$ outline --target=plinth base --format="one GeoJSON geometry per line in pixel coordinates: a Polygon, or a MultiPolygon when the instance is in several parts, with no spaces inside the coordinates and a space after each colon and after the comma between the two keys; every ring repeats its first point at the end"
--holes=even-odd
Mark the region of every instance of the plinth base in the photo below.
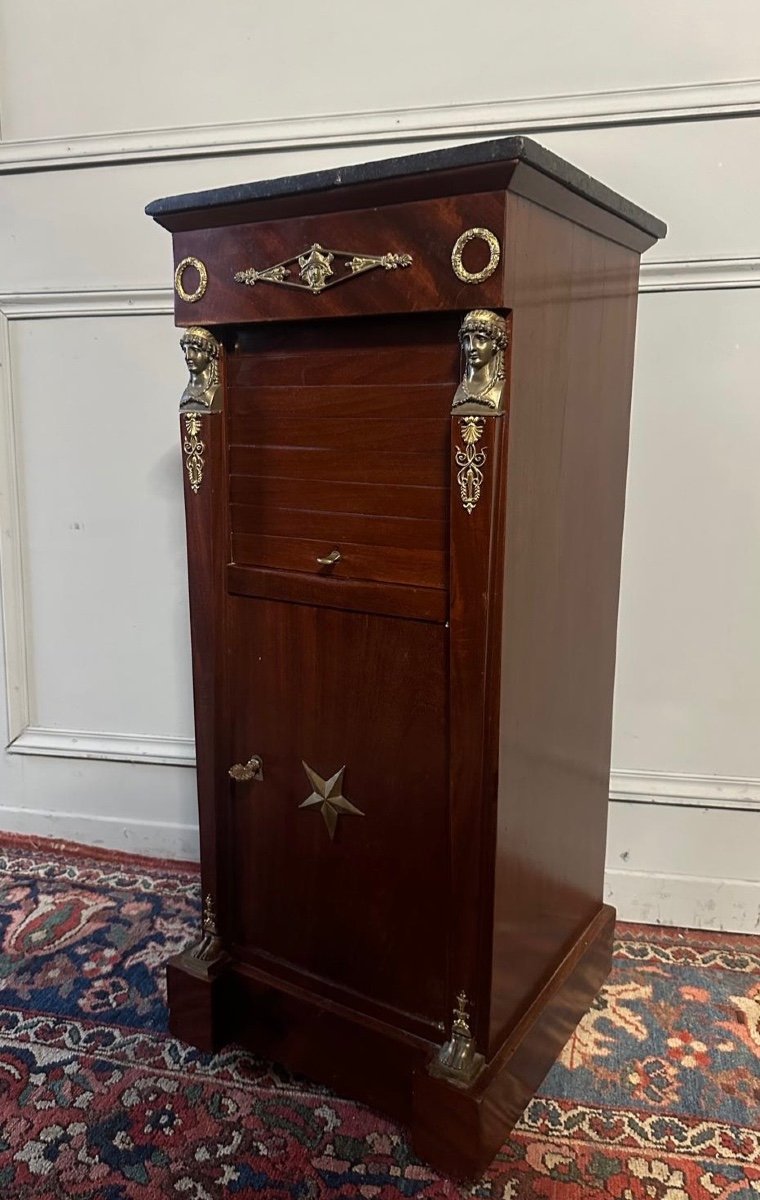
{"type": "Polygon", "coordinates": [[[429,1073],[440,1047],[275,978],[268,974],[223,958],[199,971],[187,955],[175,956],[167,966],[171,1032],[203,1050],[214,1050],[227,1041],[237,1040],[250,1049],[367,1104],[408,1125],[414,1151],[436,1169],[464,1180],[475,1179],[487,1168],[600,989],[610,969],[615,910],[605,904],[589,924],[497,1052],[467,1086],[429,1073]]]}

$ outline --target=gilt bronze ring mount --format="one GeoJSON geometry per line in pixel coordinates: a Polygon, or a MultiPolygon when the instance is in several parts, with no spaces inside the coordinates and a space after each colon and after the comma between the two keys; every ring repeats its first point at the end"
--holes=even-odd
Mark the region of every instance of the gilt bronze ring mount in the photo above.
{"type": "Polygon", "coordinates": [[[188,303],[194,303],[201,299],[205,293],[208,282],[208,273],[205,264],[200,260],[194,257],[186,257],[176,267],[174,279],[175,290],[180,299],[188,303]],[[194,292],[187,292],[183,283],[184,272],[189,268],[194,268],[198,274],[198,283],[194,292]]]}
{"type": "Polygon", "coordinates": [[[482,227],[473,227],[462,233],[455,243],[451,255],[451,261],[454,272],[461,281],[472,284],[480,282],[490,277],[495,271],[500,260],[500,247],[497,237],[489,230],[482,227]],[[462,255],[465,246],[471,241],[477,239],[484,241],[489,249],[489,261],[483,269],[477,272],[472,272],[463,266],[462,255]]]}

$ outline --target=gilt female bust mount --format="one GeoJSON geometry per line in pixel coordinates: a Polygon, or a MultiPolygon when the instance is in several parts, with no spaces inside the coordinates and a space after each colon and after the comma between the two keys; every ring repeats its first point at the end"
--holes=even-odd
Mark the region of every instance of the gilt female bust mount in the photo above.
{"type": "Polygon", "coordinates": [[[505,378],[504,353],[508,342],[506,320],[495,312],[478,308],[467,313],[460,328],[459,338],[464,357],[464,373],[453,400],[452,410],[462,415],[501,410],[505,378]]]}
{"type": "Polygon", "coordinates": [[[218,365],[220,346],[217,340],[208,330],[199,326],[191,326],[185,330],[180,339],[180,345],[184,354],[190,377],[182,395],[180,403],[180,411],[207,411],[212,408],[219,389],[219,374],[218,365]]]}

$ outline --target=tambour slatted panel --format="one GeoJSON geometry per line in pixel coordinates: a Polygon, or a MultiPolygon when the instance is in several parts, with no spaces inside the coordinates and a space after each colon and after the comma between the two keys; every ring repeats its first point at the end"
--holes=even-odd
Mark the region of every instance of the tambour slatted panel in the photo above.
{"type": "Polygon", "coordinates": [[[232,561],[240,567],[306,572],[326,579],[352,579],[445,590],[448,586],[448,510],[451,401],[458,371],[458,346],[450,319],[422,317],[413,321],[388,318],[380,322],[340,322],[315,329],[296,325],[244,331],[228,361],[227,386],[229,488],[232,561]],[[327,567],[317,561],[337,550],[341,558],[327,567]]]}
{"type": "MultiPolygon", "coordinates": [[[[425,520],[446,520],[448,511],[448,490],[444,487],[400,486],[394,491],[380,484],[370,483],[343,484],[336,486],[332,481],[308,481],[296,478],[272,478],[233,474],[230,479],[230,498],[233,508],[237,504],[250,504],[309,511],[344,513],[357,515],[393,516],[425,520]]],[[[235,450],[233,446],[231,453],[233,459],[235,450]]]]}
{"type": "MultiPolygon", "coordinates": [[[[379,516],[369,518],[364,514],[340,513],[341,525],[348,540],[371,545],[387,545],[444,551],[446,547],[447,527],[444,520],[411,519],[407,517],[379,516]]],[[[233,527],[241,534],[258,534],[264,536],[319,538],[329,538],[334,530],[335,513],[328,511],[310,511],[243,504],[231,506],[233,527]]]]}
{"type": "MultiPolygon", "coordinates": [[[[284,478],[342,483],[377,483],[385,485],[403,485],[405,480],[414,479],[414,486],[438,487],[447,461],[448,443],[435,453],[397,453],[373,452],[365,445],[361,456],[333,446],[321,445],[300,446],[267,444],[265,431],[258,431],[254,442],[232,446],[230,460],[232,474],[255,475],[259,478],[284,478]]],[[[377,439],[395,436],[395,430],[372,431],[377,439]]],[[[353,428],[342,431],[346,440],[355,436],[353,428]]],[[[278,427],[273,436],[288,437],[288,432],[278,427]]],[[[368,433],[366,423],[362,433],[368,433]]]]}
{"type": "MultiPolygon", "coordinates": [[[[447,381],[436,384],[416,385],[408,383],[331,383],[329,387],[304,384],[293,386],[258,383],[235,383],[235,418],[282,416],[285,411],[293,418],[352,418],[359,415],[364,418],[407,419],[412,413],[415,419],[436,418],[446,409],[446,398],[451,399],[452,385],[447,381]]],[[[251,363],[241,364],[238,359],[236,373],[246,373],[251,363]]],[[[379,374],[381,367],[373,357],[373,371],[379,374]]]]}
{"type": "MultiPolygon", "coordinates": [[[[350,417],[331,419],[326,416],[315,418],[290,417],[285,398],[282,413],[262,418],[257,416],[239,417],[232,413],[229,424],[229,440],[232,445],[281,448],[305,448],[315,451],[334,449],[340,451],[342,457],[361,463],[374,454],[385,453],[395,456],[400,453],[413,453],[415,457],[426,458],[432,454],[442,458],[446,453],[448,421],[408,416],[409,430],[403,428],[404,418],[389,418],[368,417],[362,410],[350,417]],[[408,431],[414,436],[411,444],[406,442],[405,435],[408,431]]],[[[445,393],[441,399],[444,412],[448,415],[450,395],[445,393]]],[[[361,402],[357,395],[357,409],[361,402]]],[[[329,392],[325,399],[329,404],[329,392]]]]}

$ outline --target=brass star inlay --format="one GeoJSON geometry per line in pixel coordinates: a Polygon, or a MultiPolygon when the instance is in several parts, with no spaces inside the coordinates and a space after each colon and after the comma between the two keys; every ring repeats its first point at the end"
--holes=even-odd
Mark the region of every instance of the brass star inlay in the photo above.
{"type": "Polygon", "coordinates": [[[345,770],[345,765],[326,781],[302,759],[302,764],[313,789],[312,794],[298,806],[302,808],[319,807],[328,830],[330,838],[334,839],[338,815],[365,815],[342,794],[343,777],[345,770]]]}

